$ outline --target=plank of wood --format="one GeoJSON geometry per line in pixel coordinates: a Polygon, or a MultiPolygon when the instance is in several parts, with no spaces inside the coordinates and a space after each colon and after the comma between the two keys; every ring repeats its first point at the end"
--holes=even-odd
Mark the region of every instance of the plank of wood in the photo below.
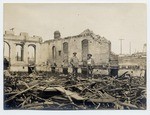
{"type": "Polygon", "coordinates": [[[139,108],[135,105],[123,102],[118,101],[118,102],[120,105],[129,107],[134,109],[138,109],[139,108]]]}
{"type": "Polygon", "coordinates": [[[62,93],[67,94],[65,95],[69,96],[74,99],[79,100],[83,100],[85,99],[77,94],[77,93],[69,91],[70,90],[66,90],[62,87],[55,87],[55,89],[56,89],[62,93]]]}
{"type": "Polygon", "coordinates": [[[22,91],[21,91],[18,93],[12,96],[8,99],[5,101],[4,100],[5,103],[8,102],[13,99],[17,96],[28,91],[29,90],[30,90],[38,85],[39,84],[36,84],[32,86],[22,91]]]}

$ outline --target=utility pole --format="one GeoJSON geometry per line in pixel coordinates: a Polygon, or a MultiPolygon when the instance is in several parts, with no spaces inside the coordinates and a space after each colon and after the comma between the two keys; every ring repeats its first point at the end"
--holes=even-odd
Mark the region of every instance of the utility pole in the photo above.
{"type": "Polygon", "coordinates": [[[122,41],[125,39],[119,39],[120,41],[120,54],[122,54],[122,41]]]}

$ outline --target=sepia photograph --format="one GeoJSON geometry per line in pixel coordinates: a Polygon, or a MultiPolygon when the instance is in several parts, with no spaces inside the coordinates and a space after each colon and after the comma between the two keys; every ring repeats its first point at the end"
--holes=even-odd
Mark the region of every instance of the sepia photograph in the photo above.
{"type": "Polygon", "coordinates": [[[3,93],[3,109],[6,110],[146,110],[147,108],[147,37],[147,5],[144,3],[4,3],[3,6],[3,93]]]}

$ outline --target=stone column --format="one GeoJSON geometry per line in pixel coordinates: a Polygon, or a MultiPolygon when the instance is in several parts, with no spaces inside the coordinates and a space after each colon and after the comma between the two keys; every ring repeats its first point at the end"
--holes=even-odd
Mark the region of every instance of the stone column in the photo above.
{"type": "Polygon", "coordinates": [[[24,63],[28,65],[28,43],[25,43],[23,46],[23,59],[24,63]]]}
{"type": "Polygon", "coordinates": [[[16,44],[13,42],[9,42],[10,46],[10,64],[12,65],[16,63],[16,44]]]}

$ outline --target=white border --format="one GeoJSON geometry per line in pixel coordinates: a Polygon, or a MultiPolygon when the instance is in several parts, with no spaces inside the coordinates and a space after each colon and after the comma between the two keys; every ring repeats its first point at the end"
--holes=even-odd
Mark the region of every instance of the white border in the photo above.
{"type": "Polygon", "coordinates": [[[145,3],[148,1],[146,0],[2,0],[4,4],[5,3],[145,3]]]}
{"type": "MultiPolygon", "coordinates": [[[[144,115],[150,115],[150,77],[149,79],[150,71],[150,58],[148,54],[147,57],[147,98],[147,110],[101,110],[95,111],[97,110],[92,111],[88,110],[82,111],[79,110],[75,111],[53,111],[47,110],[49,111],[44,110],[40,111],[41,110],[34,110],[36,111],[30,110],[3,110],[3,26],[0,26],[0,50],[1,48],[0,53],[2,54],[0,57],[0,66],[1,64],[0,73],[0,110],[0,114],[3,115],[7,115],[11,114],[16,115],[24,114],[22,115],[29,114],[34,114],[38,115],[45,114],[49,114],[66,115],[84,114],[92,115],[91,114],[97,115],[98,114],[104,115],[106,114],[121,115],[119,114],[125,115],[129,114],[128,115],[132,114],[139,115],[143,114],[144,115]]],[[[150,39],[148,39],[150,36],[150,22],[149,24],[150,16],[150,4],[149,0],[2,0],[0,3],[0,25],[3,25],[3,3],[147,3],[147,41],[147,52],[150,52],[150,46],[149,48],[150,40],[150,39]]]]}

